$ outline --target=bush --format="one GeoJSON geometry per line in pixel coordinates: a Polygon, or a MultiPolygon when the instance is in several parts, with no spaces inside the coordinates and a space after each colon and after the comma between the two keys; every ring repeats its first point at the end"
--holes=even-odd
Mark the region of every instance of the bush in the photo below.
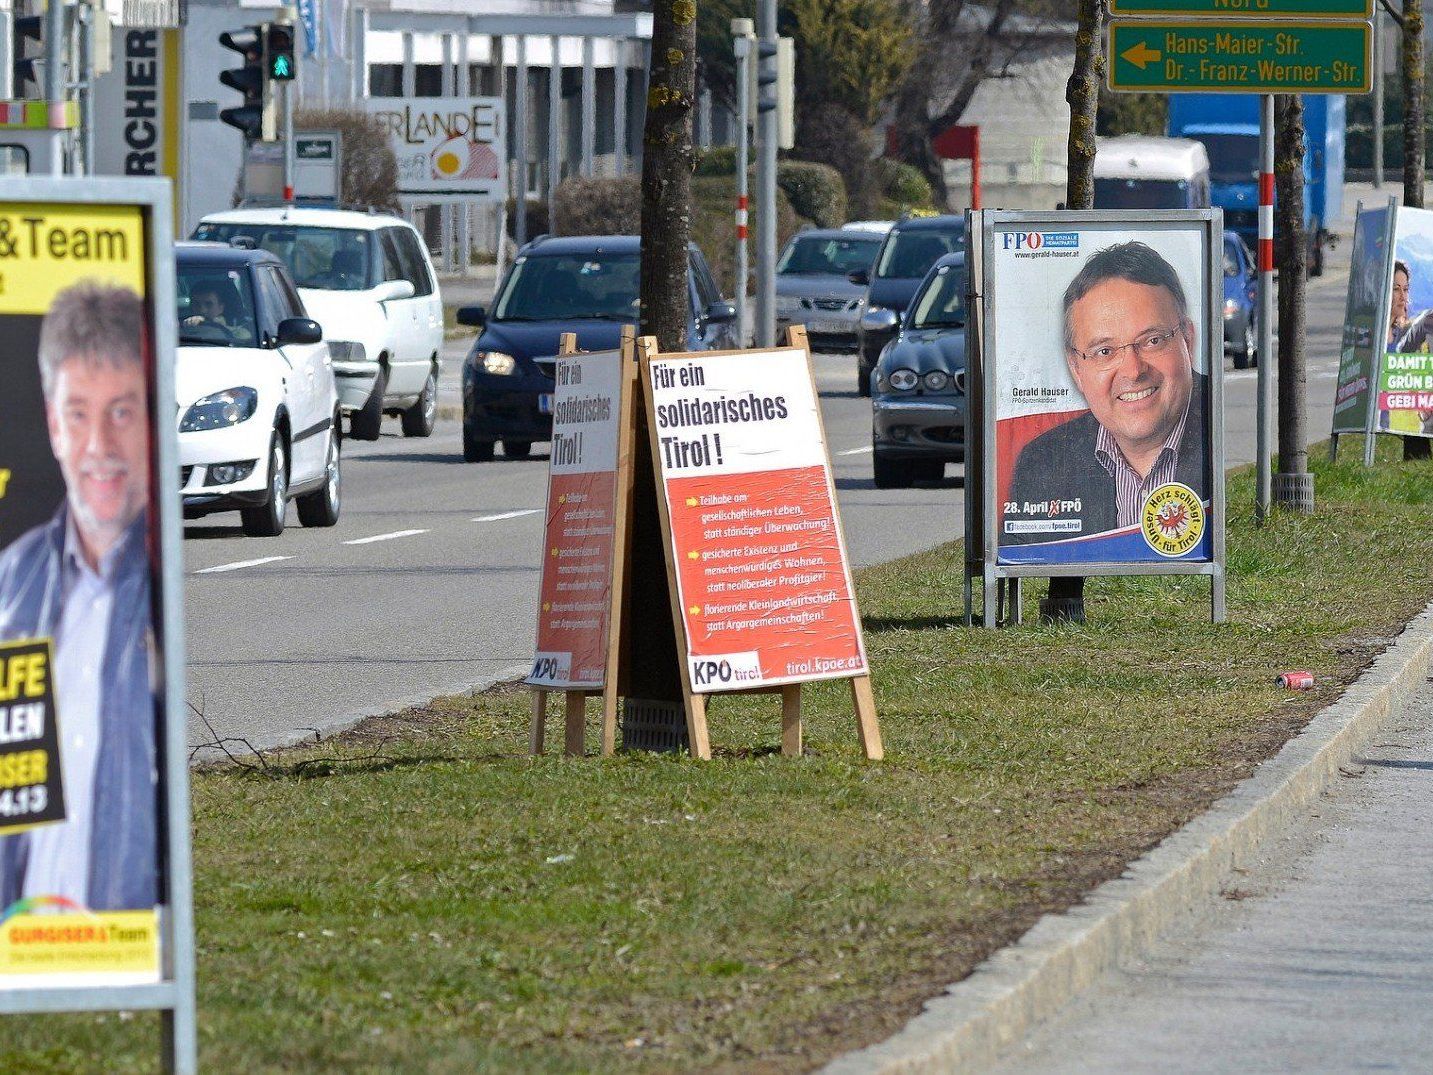
{"type": "Polygon", "coordinates": [[[561,183],[555,193],[552,215],[552,231],[558,235],[592,235],[611,234],[634,235],[639,233],[641,209],[640,180],[637,176],[610,178],[590,178],[572,177],[561,183]]]}
{"type": "Polygon", "coordinates": [[[693,175],[706,177],[711,176],[726,176],[735,174],[737,150],[735,146],[715,146],[705,150],[698,150],[693,175]]]}
{"type": "MultiPolygon", "coordinates": [[[[526,203],[526,235],[529,240],[541,234],[551,232],[550,211],[547,201],[536,199],[528,199],[526,203]]],[[[509,239],[516,240],[516,200],[509,197],[505,203],[506,215],[506,230],[509,239]]]]}
{"type": "Polygon", "coordinates": [[[874,161],[875,172],[881,195],[886,200],[907,208],[934,208],[934,194],[928,179],[915,167],[904,162],[884,157],[874,161]]]}
{"type": "Polygon", "coordinates": [[[340,202],[346,205],[370,207],[391,212],[398,212],[397,185],[397,164],[385,131],[375,118],[364,112],[342,109],[306,109],[295,112],[295,130],[338,130],[342,136],[342,173],[340,177],[340,202]]]}
{"type": "MultiPolygon", "coordinates": [[[[732,298],[735,293],[735,227],[734,218],[736,182],[734,176],[698,177],[692,180],[692,240],[702,249],[725,297],[732,298]]],[[[776,197],[777,217],[777,240],[779,248],[803,226],[810,223],[799,218],[779,186],[776,197]]],[[[755,264],[755,245],[753,239],[749,244],[751,269],[755,264]]],[[[753,235],[755,228],[754,197],[751,218],[753,235]]]]}
{"type": "Polygon", "coordinates": [[[778,164],[777,185],[786,196],[796,214],[822,227],[838,227],[848,219],[846,188],[839,172],[827,165],[808,161],[783,161],[778,164]]]}

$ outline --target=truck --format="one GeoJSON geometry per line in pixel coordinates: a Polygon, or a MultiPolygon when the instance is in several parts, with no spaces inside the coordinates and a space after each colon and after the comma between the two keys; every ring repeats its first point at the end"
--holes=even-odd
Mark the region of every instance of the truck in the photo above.
{"type": "MultiPolygon", "coordinates": [[[[1239,233],[1252,247],[1256,245],[1258,228],[1259,122],[1260,97],[1254,94],[1176,93],[1169,95],[1167,132],[1170,136],[1197,139],[1205,145],[1210,160],[1211,204],[1224,210],[1225,229],[1239,233]]],[[[1308,241],[1308,270],[1311,277],[1322,274],[1326,249],[1331,243],[1330,226],[1341,220],[1344,178],[1345,100],[1343,95],[1312,94],[1303,96],[1306,152],[1304,163],[1305,191],[1304,226],[1308,241]]]]}

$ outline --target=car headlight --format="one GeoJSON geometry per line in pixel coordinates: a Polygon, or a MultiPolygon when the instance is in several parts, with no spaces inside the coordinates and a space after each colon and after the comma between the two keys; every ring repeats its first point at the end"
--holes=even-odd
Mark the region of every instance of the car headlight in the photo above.
{"type": "Polygon", "coordinates": [[[1229,320],[1238,313],[1239,307],[1238,303],[1235,299],[1229,298],[1225,298],[1223,306],[1223,315],[1225,320],[1229,320]]]}
{"type": "Polygon", "coordinates": [[[501,376],[512,375],[516,369],[516,360],[509,354],[498,351],[484,351],[477,354],[484,372],[501,376]]]}
{"type": "Polygon", "coordinates": [[[938,392],[944,390],[948,384],[950,379],[948,375],[944,371],[938,370],[934,370],[925,374],[922,379],[926,389],[933,392],[938,392]]]}
{"type": "Polygon", "coordinates": [[[901,368],[892,372],[888,379],[891,386],[897,390],[908,391],[915,388],[919,379],[915,372],[907,368],[901,368]]]}
{"type": "Polygon", "coordinates": [[[185,413],[179,427],[181,432],[207,431],[236,425],[252,417],[257,408],[258,394],[254,387],[238,386],[202,397],[189,407],[185,413]]]}

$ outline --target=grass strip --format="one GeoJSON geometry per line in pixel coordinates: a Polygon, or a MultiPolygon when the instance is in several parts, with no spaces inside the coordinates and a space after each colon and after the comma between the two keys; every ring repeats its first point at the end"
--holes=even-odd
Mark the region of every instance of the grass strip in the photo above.
{"type": "MultiPolygon", "coordinates": [[[[1314,452],[1318,513],[1253,527],[1251,473],[1229,479],[1229,624],[1208,624],[1208,580],[1137,578],[1091,581],[1087,625],[984,631],[959,627],[961,551],[957,543],[861,572],[858,581],[889,761],[862,763],[844,683],[808,687],[808,757],[781,759],[777,700],[720,698],[710,708],[715,761],[640,755],[605,760],[525,757],[528,694],[512,687],[371,721],[343,739],[266,758],[262,767],[203,771],[194,784],[202,1056],[208,1071],[796,1071],[895,1031],[929,997],[1051,910],[1069,905],[1243,778],[1341,690],[1433,595],[1429,564],[1433,464],[1395,461],[1397,442],[1384,437],[1378,468],[1363,469],[1356,437],[1341,464],[1314,452]],[[1293,667],[1315,672],[1317,690],[1292,695],[1273,687],[1275,673],[1293,667]]],[[[153,1071],[156,1016],[89,1015],[4,1019],[0,1071],[153,1071]]]]}

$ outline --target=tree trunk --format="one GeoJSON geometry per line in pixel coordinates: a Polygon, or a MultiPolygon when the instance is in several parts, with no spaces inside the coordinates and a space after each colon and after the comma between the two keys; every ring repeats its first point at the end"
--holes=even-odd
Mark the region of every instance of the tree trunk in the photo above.
{"type": "Polygon", "coordinates": [[[1276,263],[1278,267],[1278,449],[1280,474],[1305,474],[1307,470],[1306,424],[1306,375],[1304,355],[1307,249],[1304,225],[1304,185],[1303,164],[1305,153],[1302,99],[1297,95],[1277,95],[1275,103],[1275,145],[1276,263]]]}
{"type": "MultiPolygon", "coordinates": [[[[1100,76],[1102,68],[1102,0],[1078,0],[1078,26],[1073,69],[1067,84],[1066,97],[1070,110],[1066,209],[1093,209],[1094,194],[1093,179],[1100,76]]],[[[1040,606],[1041,620],[1084,622],[1083,598],[1085,578],[1081,577],[1053,577],[1050,582],[1048,596],[1040,606]]]]}
{"type": "MultiPolygon", "coordinates": [[[[1404,158],[1404,185],[1403,202],[1405,206],[1420,208],[1424,207],[1425,156],[1424,101],[1425,81],[1422,0],[1404,0],[1402,24],[1402,62],[1404,86],[1404,113],[1403,136],[1404,158]]],[[[1420,437],[1403,437],[1403,459],[1430,458],[1430,440],[1420,437]]]]}
{"type": "Polygon", "coordinates": [[[1068,169],[1066,209],[1090,209],[1094,203],[1093,167],[1096,150],[1096,128],[1100,78],[1102,70],[1102,25],[1103,9],[1100,0],[1079,0],[1074,66],[1066,90],[1066,99],[1070,108],[1070,123],[1068,139],[1068,169]]]}
{"type": "Polygon", "coordinates": [[[949,190],[946,183],[941,160],[934,153],[928,116],[929,104],[929,87],[926,79],[914,77],[914,69],[896,98],[895,118],[893,122],[894,136],[894,157],[919,169],[931,184],[936,206],[942,211],[947,211],[949,206],[949,190]]]}
{"type": "Polygon", "coordinates": [[[685,351],[688,313],[687,252],[691,226],[692,120],[694,103],[696,0],[655,0],[653,11],[648,98],[644,130],[641,187],[641,334],[655,336],[661,351],[685,351]]]}

